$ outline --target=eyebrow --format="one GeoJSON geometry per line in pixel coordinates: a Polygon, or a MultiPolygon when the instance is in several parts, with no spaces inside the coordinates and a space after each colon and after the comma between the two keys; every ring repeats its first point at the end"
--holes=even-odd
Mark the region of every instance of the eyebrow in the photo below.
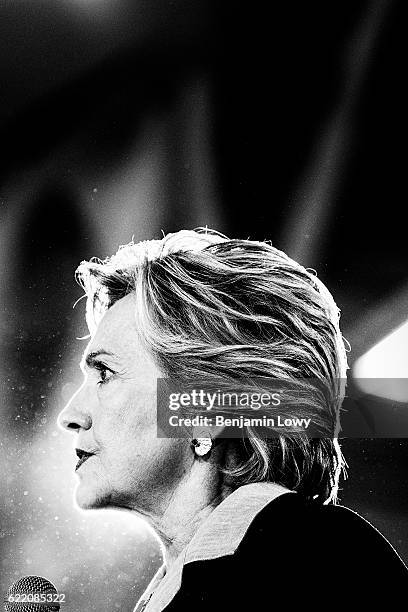
{"type": "Polygon", "coordinates": [[[80,366],[83,371],[85,365],[89,368],[94,368],[96,363],[98,362],[98,357],[103,356],[115,357],[114,353],[111,352],[104,349],[101,349],[90,353],[80,361],[80,366]]]}

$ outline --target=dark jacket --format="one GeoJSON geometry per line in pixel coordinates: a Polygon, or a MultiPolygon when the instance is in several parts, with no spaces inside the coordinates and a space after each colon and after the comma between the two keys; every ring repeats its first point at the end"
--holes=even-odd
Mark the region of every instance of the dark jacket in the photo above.
{"type": "Polygon", "coordinates": [[[188,610],[192,612],[297,609],[300,605],[317,610],[329,610],[333,609],[362,610],[377,609],[386,602],[388,610],[405,608],[408,594],[408,570],[392,547],[378,531],[357,514],[341,506],[325,505],[307,501],[302,495],[289,493],[282,495],[268,504],[254,519],[234,554],[207,561],[188,562],[183,569],[181,588],[166,608],[166,612],[179,612],[188,610]],[[401,604],[391,604],[402,596],[401,604]]]}

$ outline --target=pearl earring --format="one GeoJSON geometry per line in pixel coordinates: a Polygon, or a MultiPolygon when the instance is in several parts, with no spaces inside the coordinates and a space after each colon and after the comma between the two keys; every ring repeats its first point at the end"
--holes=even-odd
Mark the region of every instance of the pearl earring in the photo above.
{"type": "Polygon", "coordinates": [[[192,440],[192,444],[194,448],[196,455],[201,456],[201,457],[205,455],[211,450],[212,446],[212,439],[210,438],[197,438],[192,440]]]}

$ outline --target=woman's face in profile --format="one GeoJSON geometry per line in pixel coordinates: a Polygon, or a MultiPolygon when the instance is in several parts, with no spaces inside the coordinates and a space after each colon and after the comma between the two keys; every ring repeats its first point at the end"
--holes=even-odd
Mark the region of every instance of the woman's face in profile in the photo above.
{"type": "Polygon", "coordinates": [[[84,354],[82,364],[84,382],[59,417],[60,424],[76,433],[75,446],[78,451],[79,459],[76,470],[79,481],[76,493],[77,504],[82,508],[120,507],[138,510],[142,513],[157,512],[166,502],[166,493],[169,494],[193,460],[187,439],[157,439],[156,412],[157,380],[162,374],[139,339],[134,321],[134,298],[130,294],[113,305],[104,315],[84,354]]]}

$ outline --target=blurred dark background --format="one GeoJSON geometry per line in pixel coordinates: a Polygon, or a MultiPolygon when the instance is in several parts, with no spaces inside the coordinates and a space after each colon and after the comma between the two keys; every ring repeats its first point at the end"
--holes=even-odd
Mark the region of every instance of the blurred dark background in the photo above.
{"type": "MultiPolygon", "coordinates": [[[[191,0],[60,0],[2,2],[0,8],[0,219],[0,250],[2,294],[0,329],[2,386],[0,456],[0,591],[23,574],[43,574],[67,592],[67,611],[112,609],[131,610],[160,560],[158,546],[143,526],[117,513],[87,515],[72,508],[73,460],[64,435],[56,428],[55,417],[80,379],[76,366],[85,343],[74,339],[86,335],[82,306],[71,308],[82,293],[72,277],[79,260],[110,255],[125,242],[160,237],[160,233],[207,225],[236,238],[268,239],[306,266],[313,267],[332,292],[342,312],[342,331],[351,344],[351,367],[394,330],[406,328],[408,294],[405,145],[405,89],[406,25],[400,0],[268,3],[256,4],[191,0]]],[[[349,478],[343,484],[339,500],[376,524],[408,562],[408,444],[402,433],[408,417],[407,404],[368,395],[359,403],[373,437],[343,440],[343,449],[349,464],[349,478]],[[383,438],[370,423],[377,418],[388,423],[389,438],[383,438]]],[[[408,376],[408,348],[400,342],[396,364],[383,356],[375,359],[388,368],[386,375],[408,376]]]]}

